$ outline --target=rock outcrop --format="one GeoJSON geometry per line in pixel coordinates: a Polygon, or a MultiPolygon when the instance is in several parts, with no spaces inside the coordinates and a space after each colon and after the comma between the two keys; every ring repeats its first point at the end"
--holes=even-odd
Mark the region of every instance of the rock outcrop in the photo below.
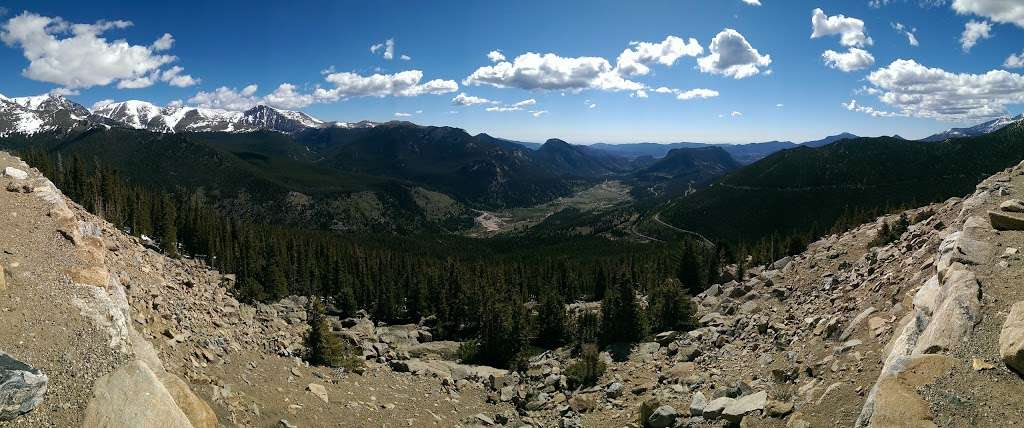
{"type": "Polygon", "coordinates": [[[13,358],[9,355],[0,352],[0,421],[11,420],[23,414],[30,412],[43,401],[47,389],[48,377],[39,370],[13,358]]]}

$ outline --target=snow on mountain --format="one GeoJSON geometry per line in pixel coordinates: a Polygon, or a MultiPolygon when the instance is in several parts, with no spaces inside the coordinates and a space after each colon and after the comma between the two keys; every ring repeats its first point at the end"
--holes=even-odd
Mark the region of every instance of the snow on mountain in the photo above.
{"type": "Polygon", "coordinates": [[[921,141],[932,142],[944,141],[953,138],[977,136],[986,134],[997,131],[1011,124],[1024,121],[1024,113],[1016,116],[1005,116],[973,126],[965,128],[952,128],[946,131],[932,135],[921,140],[921,141]]]}
{"type": "Polygon", "coordinates": [[[92,111],[59,95],[46,94],[37,96],[9,98],[0,94],[0,136],[19,134],[29,135],[48,130],[66,129],[94,126],[119,127],[160,132],[248,132],[260,130],[270,130],[285,133],[296,133],[309,129],[333,127],[352,128],[364,128],[376,126],[374,122],[364,121],[352,123],[342,122],[326,122],[302,112],[276,109],[265,105],[258,105],[246,111],[237,111],[181,106],[160,107],[149,102],[136,100],[97,103],[92,111]]]}

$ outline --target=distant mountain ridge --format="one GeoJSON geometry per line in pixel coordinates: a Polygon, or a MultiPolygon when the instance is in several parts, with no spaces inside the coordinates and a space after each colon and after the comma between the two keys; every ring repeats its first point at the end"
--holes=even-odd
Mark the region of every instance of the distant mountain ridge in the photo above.
{"type": "Polygon", "coordinates": [[[181,106],[160,107],[145,101],[133,100],[100,104],[92,110],[58,95],[47,94],[38,96],[9,98],[0,94],[0,136],[19,134],[26,135],[59,130],[86,129],[92,127],[125,128],[164,133],[179,132],[249,132],[261,130],[268,130],[292,134],[307,130],[334,127],[348,129],[374,127],[377,123],[368,121],[354,122],[326,122],[302,112],[276,109],[265,105],[257,105],[245,111],[237,111],[181,106]]]}
{"type": "Polygon", "coordinates": [[[988,121],[974,126],[963,128],[952,128],[946,131],[941,132],[922,139],[920,141],[932,142],[943,141],[953,138],[969,137],[982,135],[994,132],[1014,123],[1024,122],[1024,113],[1014,116],[1005,116],[988,121]]]}

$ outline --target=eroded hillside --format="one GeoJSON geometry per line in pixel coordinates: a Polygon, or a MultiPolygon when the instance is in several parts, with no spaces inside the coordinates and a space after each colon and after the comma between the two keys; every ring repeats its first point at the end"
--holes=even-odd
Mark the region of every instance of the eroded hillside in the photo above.
{"type": "MultiPolygon", "coordinates": [[[[0,194],[0,265],[5,271],[0,287],[0,350],[46,375],[45,392],[36,387],[15,406],[0,402],[0,414],[19,426],[441,426],[507,425],[612,427],[637,426],[642,403],[654,412],[645,422],[650,426],[1000,426],[1024,419],[1021,341],[1024,319],[1024,267],[1019,249],[1024,243],[1024,208],[1017,201],[1024,191],[1024,163],[981,182],[973,194],[905,212],[911,224],[896,241],[872,246],[883,223],[896,224],[897,214],[815,242],[805,253],[748,271],[750,277],[714,286],[695,298],[700,325],[690,332],[659,332],[648,341],[625,349],[620,359],[601,353],[609,369],[590,388],[570,388],[565,372],[577,358],[565,347],[531,357],[525,373],[457,363],[458,342],[433,341],[431,321],[391,327],[365,317],[330,318],[333,332],[358,348],[366,368],[350,370],[310,367],[301,360],[306,323],[305,298],[291,297],[272,304],[247,305],[230,296],[234,278],[190,260],[167,258],[66,199],[45,177],[10,155],[0,154],[3,190],[0,194]]],[[[575,303],[569,312],[599,310],[599,303],[575,303]]]]}

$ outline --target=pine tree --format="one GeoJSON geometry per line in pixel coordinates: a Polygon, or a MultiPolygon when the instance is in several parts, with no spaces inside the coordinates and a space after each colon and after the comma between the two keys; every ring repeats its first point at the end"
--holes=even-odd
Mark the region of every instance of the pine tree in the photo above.
{"type": "Polygon", "coordinates": [[[680,330],[689,331],[695,326],[694,318],[695,310],[689,296],[682,285],[675,279],[667,279],[662,284],[655,286],[649,295],[648,311],[650,324],[656,331],[673,330],[680,330]]]}
{"type": "Polygon", "coordinates": [[[165,193],[161,196],[160,205],[160,213],[158,225],[159,240],[161,248],[167,255],[174,258],[178,257],[177,244],[176,210],[172,199],[169,194],[165,193]]]}
{"type": "Polygon", "coordinates": [[[606,293],[602,305],[601,330],[601,344],[626,343],[632,343],[638,341],[643,335],[642,317],[639,303],[632,285],[624,273],[620,273],[616,278],[610,289],[606,293]]]}
{"type": "Polygon", "coordinates": [[[342,366],[349,368],[357,363],[355,358],[347,350],[340,340],[331,332],[330,327],[324,314],[324,304],[319,298],[311,298],[307,308],[307,322],[310,328],[305,341],[307,353],[306,358],[309,363],[314,365],[335,367],[342,366]]]}
{"type": "Polygon", "coordinates": [[[682,284],[695,295],[704,290],[704,285],[701,280],[700,266],[696,252],[697,250],[690,241],[685,241],[681,255],[677,272],[677,277],[682,284]]]}
{"type": "Polygon", "coordinates": [[[541,296],[537,320],[537,340],[538,345],[548,348],[556,348],[564,342],[566,335],[566,324],[565,305],[561,294],[555,290],[551,290],[546,292],[541,296]]]}

